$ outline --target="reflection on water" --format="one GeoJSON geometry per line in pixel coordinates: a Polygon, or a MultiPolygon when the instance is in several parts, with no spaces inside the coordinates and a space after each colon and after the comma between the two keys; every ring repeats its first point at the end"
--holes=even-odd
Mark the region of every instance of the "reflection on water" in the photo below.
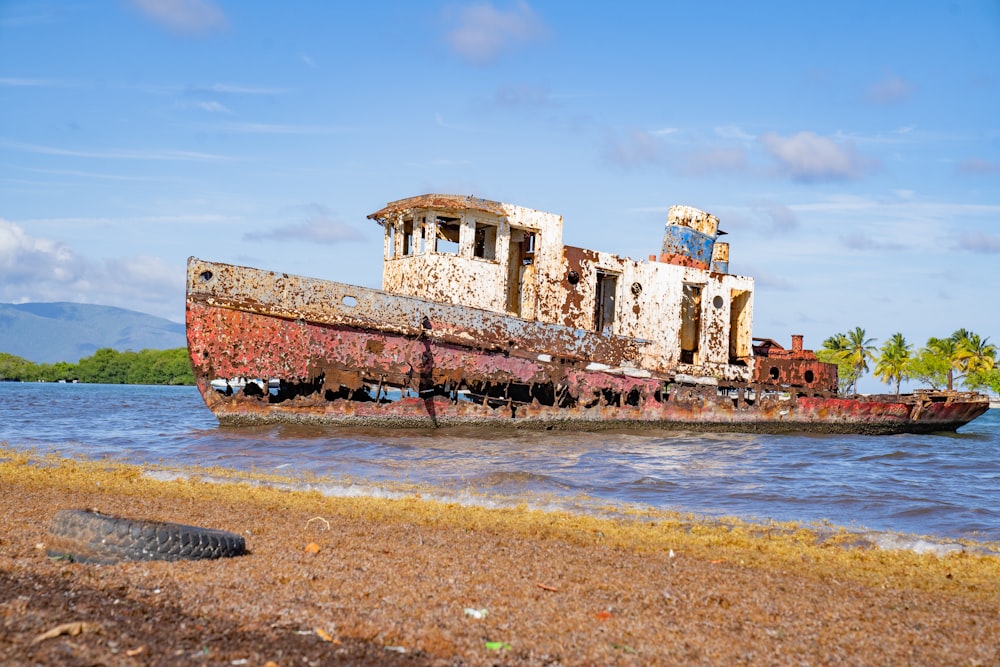
{"type": "Polygon", "coordinates": [[[493,495],[514,502],[545,503],[561,498],[567,506],[586,502],[628,504],[708,515],[810,522],[824,519],[840,525],[949,537],[969,536],[1000,541],[1000,428],[1000,409],[991,411],[956,434],[870,437],[835,435],[761,435],[682,433],[566,433],[461,429],[437,431],[385,431],[296,425],[220,428],[193,387],[155,387],[0,383],[0,439],[13,447],[135,462],[183,466],[219,466],[227,469],[304,476],[328,487],[347,484],[375,489],[407,484],[437,489],[443,494],[493,495]]]}

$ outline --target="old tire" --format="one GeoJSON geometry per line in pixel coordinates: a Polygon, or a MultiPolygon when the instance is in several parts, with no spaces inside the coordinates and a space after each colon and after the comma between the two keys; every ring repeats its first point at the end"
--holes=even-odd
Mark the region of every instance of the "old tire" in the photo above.
{"type": "Polygon", "coordinates": [[[53,517],[49,531],[48,555],[79,562],[112,563],[121,561],[211,559],[238,556],[246,553],[245,539],[241,536],[230,532],[174,523],[123,518],[82,510],[59,510],[53,517]]]}

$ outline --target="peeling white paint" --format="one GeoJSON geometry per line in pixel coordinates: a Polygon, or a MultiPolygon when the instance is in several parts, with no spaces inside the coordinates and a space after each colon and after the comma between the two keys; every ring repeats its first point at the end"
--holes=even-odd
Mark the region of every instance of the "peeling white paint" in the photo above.
{"type": "MultiPolygon", "coordinates": [[[[455,305],[463,305],[542,322],[592,330],[602,323],[601,331],[646,341],[634,362],[639,369],[667,373],[686,368],[694,375],[746,381],[751,377],[751,346],[754,279],[655,261],[639,261],[605,252],[562,246],[563,221],[562,216],[504,203],[445,195],[427,195],[393,203],[373,216],[386,227],[383,290],[455,305]],[[685,308],[685,285],[701,299],[685,308]],[[445,244],[454,251],[443,252],[445,244]]],[[[718,232],[718,217],[688,206],[673,206],[668,216],[668,224],[683,225],[714,237],[718,232]]],[[[728,260],[728,243],[716,245],[718,258],[728,260]]]]}

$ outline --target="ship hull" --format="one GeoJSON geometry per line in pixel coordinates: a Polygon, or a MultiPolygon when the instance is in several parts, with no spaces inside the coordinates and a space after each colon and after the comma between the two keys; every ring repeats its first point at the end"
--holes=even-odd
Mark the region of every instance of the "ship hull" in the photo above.
{"type": "Polygon", "coordinates": [[[808,432],[879,434],[954,431],[989,409],[985,396],[951,393],[850,398],[716,378],[692,378],[629,366],[639,343],[558,327],[543,327],[515,318],[442,305],[353,286],[193,260],[189,264],[187,311],[188,345],[199,391],[221,424],[318,423],[370,428],[428,428],[466,426],[509,428],[591,430],[607,429],[760,432],[808,432]],[[262,383],[245,383],[243,389],[217,390],[219,378],[260,378],[262,383]]]}

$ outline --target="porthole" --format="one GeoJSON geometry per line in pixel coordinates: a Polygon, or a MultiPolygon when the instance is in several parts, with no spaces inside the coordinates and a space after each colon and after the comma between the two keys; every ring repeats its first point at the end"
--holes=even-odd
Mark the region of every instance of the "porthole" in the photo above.
{"type": "Polygon", "coordinates": [[[724,300],[722,296],[718,295],[714,297],[712,302],[714,307],[717,309],[721,309],[724,304],[724,300]]]}

